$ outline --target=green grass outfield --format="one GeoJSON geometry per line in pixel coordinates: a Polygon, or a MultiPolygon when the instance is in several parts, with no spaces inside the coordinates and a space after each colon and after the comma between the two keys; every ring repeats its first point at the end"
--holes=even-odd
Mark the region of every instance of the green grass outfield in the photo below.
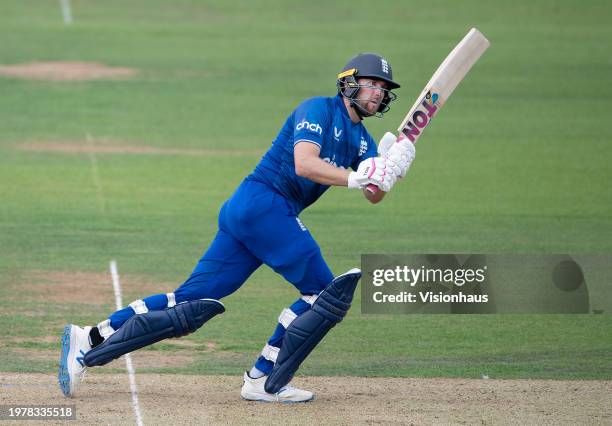
{"type": "MultiPolygon", "coordinates": [[[[418,157],[409,175],[381,205],[371,206],[357,192],[334,188],[302,215],[335,273],[358,265],[361,253],[442,252],[475,253],[612,253],[612,143],[612,42],[612,5],[606,1],[420,2],[253,1],[249,2],[145,1],[73,1],[74,25],[64,27],[58,1],[6,0],[0,4],[0,61],[2,65],[42,61],[93,61],[139,69],[140,73],[132,79],[65,83],[0,78],[0,371],[55,371],[54,362],[27,355],[60,348],[44,337],[60,334],[64,322],[93,323],[102,320],[113,307],[112,292],[107,303],[61,303],[37,299],[19,288],[34,271],[79,272],[107,274],[109,259],[117,259],[121,273],[172,286],[183,281],[215,233],[218,208],[269,145],[292,108],[305,97],[335,94],[335,76],[349,57],[360,51],[378,51],[389,57],[396,79],[401,83],[400,98],[383,120],[370,119],[365,123],[376,138],[397,125],[439,63],[471,26],[477,26],[493,44],[459,88],[418,145],[418,157]],[[209,155],[73,154],[19,150],[24,143],[101,143],[183,150],[220,150],[209,155]]],[[[612,316],[361,316],[358,305],[303,366],[303,373],[377,376],[478,377],[484,372],[495,378],[612,378],[612,316]]],[[[215,351],[196,350],[193,364],[170,371],[239,374],[256,357],[282,308],[296,297],[293,289],[264,266],[238,292],[224,300],[227,312],[187,339],[217,343],[215,351]]],[[[124,302],[144,296],[124,287],[124,302]]],[[[162,343],[148,350],[173,351],[174,346],[162,343]]]]}

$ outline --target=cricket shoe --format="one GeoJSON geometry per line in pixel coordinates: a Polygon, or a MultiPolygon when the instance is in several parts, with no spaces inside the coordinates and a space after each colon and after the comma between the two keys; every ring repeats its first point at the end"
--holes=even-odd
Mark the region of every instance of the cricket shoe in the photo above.
{"type": "Polygon", "coordinates": [[[244,383],[241,390],[242,399],[254,401],[277,402],[292,403],[303,402],[307,402],[314,399],[314,395],[312,392],[292,387],[288,385],[280,389],[280,391],[274,394],[267,393],[264,388],[267,377],[267,375],[256,379],[251,378],[246,371],[244,374],[244,383]]]}
{"type": "Polygon", "coordinates": [[[59,363],[59,371],[58,376],[60,388],[65,396],[69,397],[73,397],[85,375],[86,367],[84,363],[84,356],[91,348],[89,340],[89,333],[92,327],[80,327],[70,324],[65,327],[62,339],[62,348],[61,357],[59,363]]]}

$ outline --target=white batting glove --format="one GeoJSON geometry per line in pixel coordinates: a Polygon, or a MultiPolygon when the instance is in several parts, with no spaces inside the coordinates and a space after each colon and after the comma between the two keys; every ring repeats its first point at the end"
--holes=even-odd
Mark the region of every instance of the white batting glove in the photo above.
{"type": "Polygon", "coordinates": [[[398,163],[401,170],[399,177],[403,178],[406,174],[410,167],[416,155],[416,150],[414,144],[407,139],[394,144],[391,148],[387,154],[387,158],[398,163]]]}
{"type": "Polygon", "coordinates": [[[348,188],[363,188],[370,184],[373,184],[388,193],[395,183],[397,179],[396,171],[401,171],[393,161],[380,157],[372,157],[361,162],[358,167],[357,171],[351,172],[348,177],[348,188]]]}
{"type": "Polygon", "coordinates": [[[348,188],[362,188],[370,184],[382,181],[382,177],[386,166],[385,164],[386,160],[381,157],[374,157],[361,161],[356,172],[351,172],[348,177],[348,188]]]}
{"type": "Polygon", "coordinates": [[[381,156],[385,156],[388,152],[390,148],[394,145],[397,140],[397,138],[394,134],[390,132],[386,132],[382,137],[378,144],[378,154],[381,156]]]}
{"type": "Polygon", "coordinates": [[[385,160],[385,164],[387,168],[387,170],[390,170],[396,179],[399,177],[403,169],[402,168],[399,163],[398,163],[391,158],[389,157],[383,157],[385,160]]]}
{"type": "Polygon", "coordinates": [[[416,150],[414,144],[410,142],[406,137],[402,138],[401,135],[398,141],[393,133],[387,132],[380,140],[378,147],[379,154],[385,158],[394,162],[401,170],[397,175],[401,178],[404,178],[410,166],[416,155],[416,150]]]}
{"type": "MultiPolygon", "coordinates": [[[[381,190],[385,192],[389,192],[395,184],[398,178],[397,174],[391,170],[391,172],[386,174],[387,175],[383,176],[383,180],[381,184],[377,185],[381,190]]],[[[391,160],[387,160],[387,164],[391,164],[391,160]]]]}

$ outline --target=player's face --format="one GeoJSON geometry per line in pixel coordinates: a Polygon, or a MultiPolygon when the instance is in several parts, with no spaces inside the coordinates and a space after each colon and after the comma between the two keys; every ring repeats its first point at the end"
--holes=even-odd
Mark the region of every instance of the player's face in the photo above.
{"type": "Polygon", "coordinates": [[[383,81],[364,78],[357,80],[357,83],[362,86],[356,100],[362,108],[363,108],[373,115],[377,112],[384,97],[385,93],[383,89],[387,89],[387,84],[383,81]]]}

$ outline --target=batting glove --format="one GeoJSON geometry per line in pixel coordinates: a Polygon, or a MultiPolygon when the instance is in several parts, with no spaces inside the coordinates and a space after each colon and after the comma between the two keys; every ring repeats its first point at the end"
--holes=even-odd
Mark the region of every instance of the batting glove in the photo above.
{"type": "Polygon", "coordinates": [[[387,132],[381,139],[378,146],[379,154],[385,158],[392,161],[400,168],[400,172],[396,174],[401,178],[405,177],[406,174],[416,155],[416,150],[414,144],[410,142],[407,138],[400,136],[399,141],[393,133],[387,132]]]}
{"type": "Polygon", "coordinates": [[[357,171],[351,172],[348,177],[348,188],[363,188],[370,184],[374,184],[385,192],[389,192],[397,180],[397,172],[401,171],[397,165],[391,160],[381,157],[372,157],[361,162],[358,167],[357,171]]]}

